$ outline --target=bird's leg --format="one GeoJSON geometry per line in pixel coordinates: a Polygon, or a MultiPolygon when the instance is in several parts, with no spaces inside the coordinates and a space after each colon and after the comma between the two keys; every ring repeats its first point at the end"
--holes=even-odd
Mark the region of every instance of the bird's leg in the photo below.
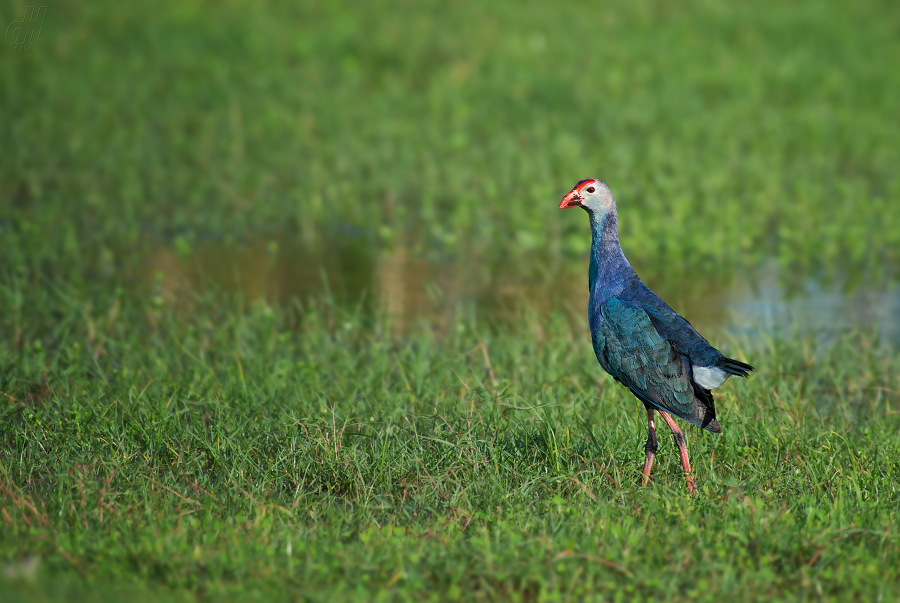
{"type": "Polygon", "coordinates": [[[686,443],[686,439],[683,432],[667,412],[659,411],[673,435],[674,440],[679,450],[681,461],[685,475],[688,490],[691,495],[695,493],[694,477],[691,474],[686,443]]]}
{"type": "Polygon", "coordinates": [[[658,448],[658,443],[655,431],[654,408],[647,408],[648,432],[648,439],[645,446],[645,461],[643,469],[642,485],[647,485],[649,478],[651,469],[654,462],[656,452],[658,448]]]}

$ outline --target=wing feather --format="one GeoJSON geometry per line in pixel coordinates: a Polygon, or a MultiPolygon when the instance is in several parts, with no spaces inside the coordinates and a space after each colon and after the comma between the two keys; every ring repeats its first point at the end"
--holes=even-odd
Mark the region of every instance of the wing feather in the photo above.
{"type": "Polygon", "coordinates": [[[639,399],[657,408],[671,413],[691,423],[716,432],[721,431],[715,419],[715,411],[711,396],[698,397],[691,381],[690,368],[666,338],[661,335],[644,309],[632,306],[616,298],[611,298],[601,305],[602,319],[593,334],[594,348],[598,359],[605,370],[628,387],[639,399]]]}

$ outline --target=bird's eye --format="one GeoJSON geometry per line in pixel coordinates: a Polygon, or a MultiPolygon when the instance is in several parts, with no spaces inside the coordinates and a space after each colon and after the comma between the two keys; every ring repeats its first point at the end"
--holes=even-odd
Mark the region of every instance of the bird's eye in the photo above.
{"type": "Polygon", "coordinates": [[[590,187],[585,190],[589,193],[593,193],[595,192],[595,188],[594,187],[590,187]]]}

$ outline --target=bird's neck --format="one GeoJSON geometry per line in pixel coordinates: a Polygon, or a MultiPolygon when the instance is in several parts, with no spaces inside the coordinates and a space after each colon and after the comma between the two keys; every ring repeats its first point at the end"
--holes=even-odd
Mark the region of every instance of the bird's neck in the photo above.
{"type": "Polygon", "coordinates": [[[614,295],[619,292],[626,282],[634,273],[621,248],[618,237],[617,222],[617,214],[614,210],[601,214],[597,212],[589,212],[591,221],[592,243],[589,272],[589,283],[591,294],[595,295],[595,285],[610,295],[614,295]]]}

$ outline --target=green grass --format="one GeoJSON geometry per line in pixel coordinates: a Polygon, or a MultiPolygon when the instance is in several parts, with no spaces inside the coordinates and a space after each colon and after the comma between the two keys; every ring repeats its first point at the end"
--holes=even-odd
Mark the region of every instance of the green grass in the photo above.
{"type": "Polygon", "coordinates": [[[690,427],[687,436],[701,495],[688,497],[674,445],[664,437],[650,487],[638,487],[646,431],[641,406],[597,368],[585,336],[573,337],[564,320],[542,322],[543,338],[529,333],[492,336],[462,324],[442,340],[423,332],[398,341],[384,324],[367,325],[326,305],[309,308],[302,314],[272,312],[268,307],[216,309],[201,302],[189,318],[175,318],[156,308],[125,304],[87,309],[72,297],[48,303],[60,318],[50,336],[5,343],[4,350],[1,550],[7,564],[39,556],[39,586],[17,585],[21,600],[57,600],[65,594],[165,587],[157,596],[278,600],[449,600],[718,599],[890,599],[899,595],[895,569],[900,563],[898,400],[900,357],[861,334],[846,334],[827,344],[801,338],[791,343],[724,339],[724,349],[757,362],[758,372],[748,381],[730,382],[718,397],[724,433],[718,437],[690,427]]]}
{"type": "MultiPolygon", "coordinates": [[[[35,51],[1,50],[0,106],[0,594],[7,600],[650,600],[889,600],[900,597],[900,398],[900,358],[895,345],[861,329],[780,337],[752,331],[707,333],[725,352],[758,366],[751,380],[733,380],[717,394],[724,434],[686,431],[701,495],[688,497],[672,441],[664,437],[650,487],[637,487],[646,435],[642,407],[602,372],[592,355],[582,304],[565,290],[551,309],[527,298],[502,321],[435,286],[436,274],[422,284],[442,317],[400,329],[359,297],[377,298],[379,262],[392,257],[467,265],[457,278],[490,280],[512,265],[543,290],[566,265],[583,271],[589,240],[584,216],[555,210],[560,196],[581,177],[601,176],[619,198],[625,252],[670,300],[715,297],[723,283],[769,257],[778,261],[786,290],[805,285],[805,276],[879,284],[900,259],[898,211],[900,14],[890,2],[721,5],[707,2],[547,3],[250,3],[88,3],[51,5],[35,51]],[[227,284],[231,272],[265,281],[271,272],[203,262],[248,240],[285,263],[350,279],[327,295],[281,297],[227,284]],[[198,273],[189,286],[171,276],[173,264],[198,273]]],[[[2,4],[0,25],[22,18],[26,4],[2,4]]]]}
{"type": "MultiPolygon", "coordinates": [[[[309,245],[326,245],[336,223],[363,227],[381,243],[419,245],[423,253],[475,253],[491,264],[532,251],[543,257],[588,250],[583,223],[555,209],[559,198],[580,178],[594,175],[608,181],[622,206],[623,244],[635,262],[658,265],[661,257],[679,258],[717,277],[737,266],[775,255],[784,265],[836,270],[898,261],[900,218],[893,205],[899,193],[900,81],[892,67],[900,62],[900,15],[891,2],[757,3],[727,7],[705,2],[621,2],[602,7],[589,3],[443,3],[437,2],[293,3],[271,6],[237,0],[208,4],[175,2],[141,6],[106,3],[52,5],[35,52],[6,52],[0,78],[4,159],[0,166],[4,214],[26,222],[43,243],[21,260],[57,266],[60,256],[76,253],[89,271],[107,261],[125,263],[124,251],[177,235],[188,244],[211,232],[241,235],[252,225],[283,224],[309,245]]],[[[3,9],[4,23],[21,17],[23,4],[3,9]]]]}

